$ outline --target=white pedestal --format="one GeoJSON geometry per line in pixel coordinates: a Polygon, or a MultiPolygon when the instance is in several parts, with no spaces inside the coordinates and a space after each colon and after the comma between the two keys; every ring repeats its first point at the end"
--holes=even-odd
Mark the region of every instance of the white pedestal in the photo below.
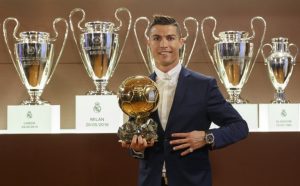
{"type": "Polygon", "coordinates": [[[76,130],[81,132],[96,133],[117,133],[118,129],[123,123],[123,113],[119,107],[118,103],[118,99],[116,95],[93,95],[89,96],[83,95],[85,96],[76,96],[76,130]]]}
{"type": "Polygon", "coordinates": [[[259,130],[262,131],[299,131],[299,104],[259,104],[259,113],[260,117],[259,122],[259,130]]]}
{"type": "MultiPolygon", "coordinates": [[[[257,131],[258,129],[258,104],[232,104],[232,105],[239,113],[242,117],[247,123],[250,131],[257,131]]],[[[210,128],[218,128],[220,127],[213,123],[212,124],[210,128]]]]}
{"type": "Polygon", "coordinates": [[[7,132],[12,133],[44,133],[59,132],[60,128],[60,105],[25,105],[11,106],[9,105],[7,109],[7,132]]]}
{"type": "Polygon", "coordinates": [[[258,125],[258,120],[259,122],[258,115],[258,104],[233,104],[232,106],[235,108],[247,123],[248,125],[249,131],[257,131],[259,126],[258,125]]]}

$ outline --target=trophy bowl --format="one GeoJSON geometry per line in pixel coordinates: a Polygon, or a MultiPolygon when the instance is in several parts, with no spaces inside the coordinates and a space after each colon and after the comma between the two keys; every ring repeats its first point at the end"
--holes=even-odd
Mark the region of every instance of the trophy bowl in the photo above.
{"type": "Polygon", "coordinates": [[[123,141],[130,144],[134,135],[140,135],[145,138],[147,142],[156,141],[157,139],[157,125],[155,121],[148,116],[157,109],[158,104],[159,100],[159,92],[156,83],[149,78],[145,76],[135,76],[127,78],[123,81],[119,88],[118,94],[119,100],[119,105],[123,112],[131,118],[119,128],[118,133],[118,137],[123,141]]]}

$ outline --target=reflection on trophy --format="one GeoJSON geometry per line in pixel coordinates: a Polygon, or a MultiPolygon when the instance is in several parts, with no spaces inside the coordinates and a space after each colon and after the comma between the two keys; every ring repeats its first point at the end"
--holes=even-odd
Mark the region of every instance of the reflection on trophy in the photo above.
{"type": "Polygon", "coordinates": [[[272,101],[272,103],[287,103],[290,101],[287,101],[284,94],[284,90],[286,87],[292,74],[293,69],[293,65],[294,67],[296,61],[296,57],[298,53],[298,49],[296,45],[292,43],[288,44],[288,38],[280,37],[276,38],[272,38],[272,45],[267,43],[268,44],[263,45],[261,52],[264,59],[265,65],[269,66],[268,67],[269,76],[272,84],[276,90],[275,96],[275,100],[272,101]],[[265,46],[269,46],[271,49],[271,51],[268,57],[266,58],[263,50],[265,46]],[[297,51],[295,55],[293,56],[290,52],[290,47],[295,47],[296,51],[297,51]]]}
{"type": "MultiPolygon", "coordinates": [[[[188,65],[194,50],[198,36],[198,22],[195,18],[191,17],[186,17],[183,22],[184,28],[186,32],[186,36],[183,37],[185,43],[179,52],[179,62],[185,67],[189,66],[188,65]],[[195,35],[194,40],[189,53],[188,58],[185,62],[185,54],[187,49],[187,43],[189,36],[189,31],[185,23],[189,21],[193,21],[196,25],[195,31],[195,35]]],[[[134,24],[134,32],[138,47],[142,56],[142,58],[144,62],[149,73],[150,74],[154,72],[155,62],[149,47],[147,45],[147,50],[146,48],[147,54],[147,61],[146,59],[142,48],[140,42],[137,32],[137,28],[136,27],[137,23],[143,20],[147,22],[147,26],[145,30],[144,35],[146,40],[149,40],[148,31],[150,24],[150,20],[146,17],[141,17],[137,18],[134,24]]]]}
{"type": "Polygon", "coordinates": [[[141,135],[148,142],[157,140],[157,124],[153,119],[149,118],[150,113],[156,110],[158,105],[159,99],[159,93],[157,88],[156,83],[149,78],[144,76],[133,76],[135,77],[130,77],[123,81],[119,88],[118,97],[119,95],[119,105],[123,112],[132,118],[120,127],[118,131],[118,135],[121,140],[127,143],[130,143],[134,135],[141,135]]]}
{"type": "Polygon", "coordinates": [[[19,21],[15,18],[10,17],[5,19],[3,23],[3,31],[5,42],[14,65],[22,82],[25,86],[30,96],[30,100],[23,101],[22,104],[27,105],[39,105],[48,104],[48,101],[43,101],[40,97],[45,87],[49,82],[57,66],[59,60],[63,51],[68,33],[68,24],[66,20],[62,18],[56,18],[53,23],[53,27],[55,34],[55,38],[50,38],[50,34],[46,32],[33,31],[21,32],[17,38],[17,33],[19,26],[19,21]],[[56,28],[56,24],[61,21],[65,22],[66,28],[63,43],[62,41],[62,46],[56,60],[54,60],[54,43],[58,37],[58,33],[56,28]],[[8,33],[6,26],[9,21],[14,21],[16,25],[14,26],[13,36],[16,41],[14,44],[14,56],[13,54],[9,42],[7,34],[8,33]]]}
{"type": "Polygon", "coordinates": [[[119,26],[115,26],[115,24],[111,22],[95,21],[85,23],[84,28],[81,27],[81,23],[85,20],[85,10],[77,8],[72,10],[69,16],[69,21],[74,40],[86,70],[88,74],[93,80],[96,87],[96,91],[90,91],[86,94],[91,95],[112,95],[113,93],[107,89],[107,85],[114,72],[122,54],[131,26],[131,15],[128,9],[124,8],[118,8],[115,12],[115,17],[119,23],[119,26]],[[120,51],[119,49],[120,45],[118,32],[122,26],[122,21],[119,19],[118,14],[123,11],[128,12],[129,18],[127,33],[124,40],[122,46],[120,51]],[[76,24],[80,34],[78,34],[73,25],[72,16],[77,12],[81,12],[82,16],[81,20],[76,24]]]}
{"type": "Polygon", "coordinates": [[[243,31],[224,31],[219,33],[219,37],[215,37],[215,31],[217,23],[216,19],[213,17],[207,17],[203,19],[201,25],[201,29],[204,42],[210,58],[217,73],[221,81],[224,85],[229,95],[228,102],[233,103],[247,103],[247,101],[239,97],[243,86],[247,81],[256,61],[264,39],[266,28],[266,24],[265,20],[261,17],[255,17],[251,19],[252,36],[248,36],[250,33],[243,31]],[[218,42],[214,44],[213,57],[205,37],[204,28],[204,22],[211,19],[214,23],[214,27],[212,33],[213,38],[218,42]],[[264,28],[258,49],[253,60],[254,49],[254,45],[251,41],[255,36],[255,31],[253,27],[253,23],[256,19],[262,22],[264,26],[264,28]]]}

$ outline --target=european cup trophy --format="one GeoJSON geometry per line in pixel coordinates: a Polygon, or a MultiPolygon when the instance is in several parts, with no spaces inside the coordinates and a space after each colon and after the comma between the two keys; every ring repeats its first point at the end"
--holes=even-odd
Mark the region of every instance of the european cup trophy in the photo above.
{"type": "Polygon", "coordinates": [[[287,103],[290,101],[287,101],[285,97],[284,90],[286,87],[292,74],[294,65],[296,61],[296,57],[298,53],[298,49],[296,45],[292,43],[289,44],[288,38],[280,37],[276,38],[272,38],[272,45],[268,43],[263,45],[261,52],[264,59],[265,64],[266,66],[267,64],[269,77],[273,86],[276,90],[276,92],[274,97],[275,99],[271,102],[274,103],[287,103]],[[271,50],[270,54],[266,58],[263,50],[265,46],[270,46],[271,50]],[[293,46],[296,50],[296,54],[292,55],[290,51],[291,46],[292,48],[293,46]]]}
{"type": "Polygon", "coordinates": [[[81,24],[85,19],[85,10],[77,8],[72,10],[69,16],[69,21],[74,40],[77,48],[86,70],[88,74],[93,81],[96,87],[96,91],[90,91],[86,94],[91,95],[112,95],[113,93],[107,89],[107,85],[115,70],[122,54],[131,26],[131,14],[129,10],[125,8],[118,8],[115,12],[115,17],[117,20],[119,25],[117,26],[112,22],[98,21],[86,22],[82,28],[81,24]],[[120,42],[119,35],[118,31],[120,31],[122,27],[122,21],[119,19],[118,14],[123,11],[127,12],[129,18],[127,32],[124,40],[122,46],[120,46],[120,42]],[[72,25],[74,25],[72,19],[73,15],[79,11],[82,15],[81,20],[76,24],[77,28],[72,25]]]}
{"type": "MultiPolygon", "coordinates": [[[[186,32],[186,34],[183,38],[185,42],[183,46],[180,50],[179,55],[180,58],[179,61],[183,66],[187,67],[191,58],[192,55],[196,44],[198,36],[198,22],[195,18],[191,17],[186,17],[183,22],[183,25],[186,32]],[[191,48],[187,60],[185,60],[185,54],[187,51],[187,41],[189,41],[189,31],[186,25],[186,24],[189,20],[190,21],[194,22],[196,26],[194,39],[191,45],[191,48]]],[[[146,53],[147,51],[147,58],[146,60],[145,55],[141,46],[139,38],[137,31],[137,23],[143,20],[147,22],[147,26],[144,32],[144,36],[146,40],[149,40],[148,31],[150,24],[150,20],[146,17],[140,17],[138,18],[137,18],[134,24],[134,32],[138,47],[141,54],[144,62],[149,73],[150,74],[154,72],[155,62],[149,47],[147,45],[146,53]]]]}
{"type": "Polygon", "coordinates": [[[130,118],[130,120],[122,125],[119,129],[118,132],[119,139],[127,143],[130,143],[134,135],[140,135],[145,138],[147,142],[156,141],[158,136],[157,135],[157,125],[154,120],[149,118],[150,113],[157,109],[158,104],[159,100],[159,94],[158,89],[155,82],[149,78],[145,76],[134,76],[130,77],[123,81],[119,88],[118,97],[119,95],[119,105],[123,112],[127,114],[130,118]]]}
{"type": "Polygon", "coordinates": [[[215,36],[215,31],[217,23],[216,19],[213,17],[207,17],[202,20],[201,27],[202,34],[207,51],[215,69],[221,81],[224,85],[229,95],[228,102],[237,104],[246,103],[248,102],[241,98],[240,94],[244,85],[247,81],[249,77],[262,46],[266,30],[266,24],[265,20],[261,17],[255,17],[251,19],[251,26],[252,34],[250,37],[248,32],[242,31],[224,31],[219,33],[219,37],[215,36]],[[207,43],[204,31],[204,23],[209,20],[214,21],[214,27],[212,32],[212,36],[216,42],[213,47],[213,56],[210,48],[207,43]],[[255,32],[253,24],[256,20],[262,22],[264,27],[260,41],[260,43],[256,50],[258,50],[254,56],[254,44],[252,41],[255,37],[255,32]]]}
{"type": "Polygon", "coordinates": [[[53,23],[53,27],[55,35],[52,39],[49,33],[45,32],[35,31],[30,31],[20,32],[19,37],[18,38],[17,34],[19,26],[19,22],[16,18],[10,17],[4,20],[3,25],[3,31],[5,42],[11,58],[19,76],[22,82],[25,86],[31,98],[22,102],[23,105],[41,105],[48,104],[48,102],[41,100],[40,96],[41,96],[45,87],[50,81],[56,68],[59,61],[65,45],[66,39],[68,35],[68,24],[66,20],[62,18],[56,18],[53,23]],[[61,21],[65,23],[66,27],[64,37],[60,51],[56,59],[54,59],[54,55],[55,51],[54,43],[58,38],[58,33],[55,25],[61,21]],[[12,35],[15,40],[13,50],[9,42],[8,35],[7,26],[8,22],[15,22],[15,26],[12,35]]]}

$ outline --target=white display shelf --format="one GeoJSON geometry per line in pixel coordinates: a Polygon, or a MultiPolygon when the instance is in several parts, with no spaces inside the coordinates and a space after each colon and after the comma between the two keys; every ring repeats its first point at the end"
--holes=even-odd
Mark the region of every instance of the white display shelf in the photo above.
{"type": "MultiPolygon", "coordinates": [[[[300,118],[299,120],[300,112],[300,104],[246,104],[244,105],[233,105],[242,116],[247,122],[249,127],[250,132],[300,132],[300,118]]],[[[69,129],[60,129],[55,131],[47,132],[39,132],[39,134],[116,134],[116,132],[110,132],[97,130],[93,131],[94,130],[69,129]]],[[[0,130],[0,134],[36,134],[36,132],[27,131],[23,132],[14,132],[6,130],[0,130]]],[[[124,122],[129,118],[124,114],[124,122]]],[[[211,128],[218,128],[213,123],[211,128]]]]}

